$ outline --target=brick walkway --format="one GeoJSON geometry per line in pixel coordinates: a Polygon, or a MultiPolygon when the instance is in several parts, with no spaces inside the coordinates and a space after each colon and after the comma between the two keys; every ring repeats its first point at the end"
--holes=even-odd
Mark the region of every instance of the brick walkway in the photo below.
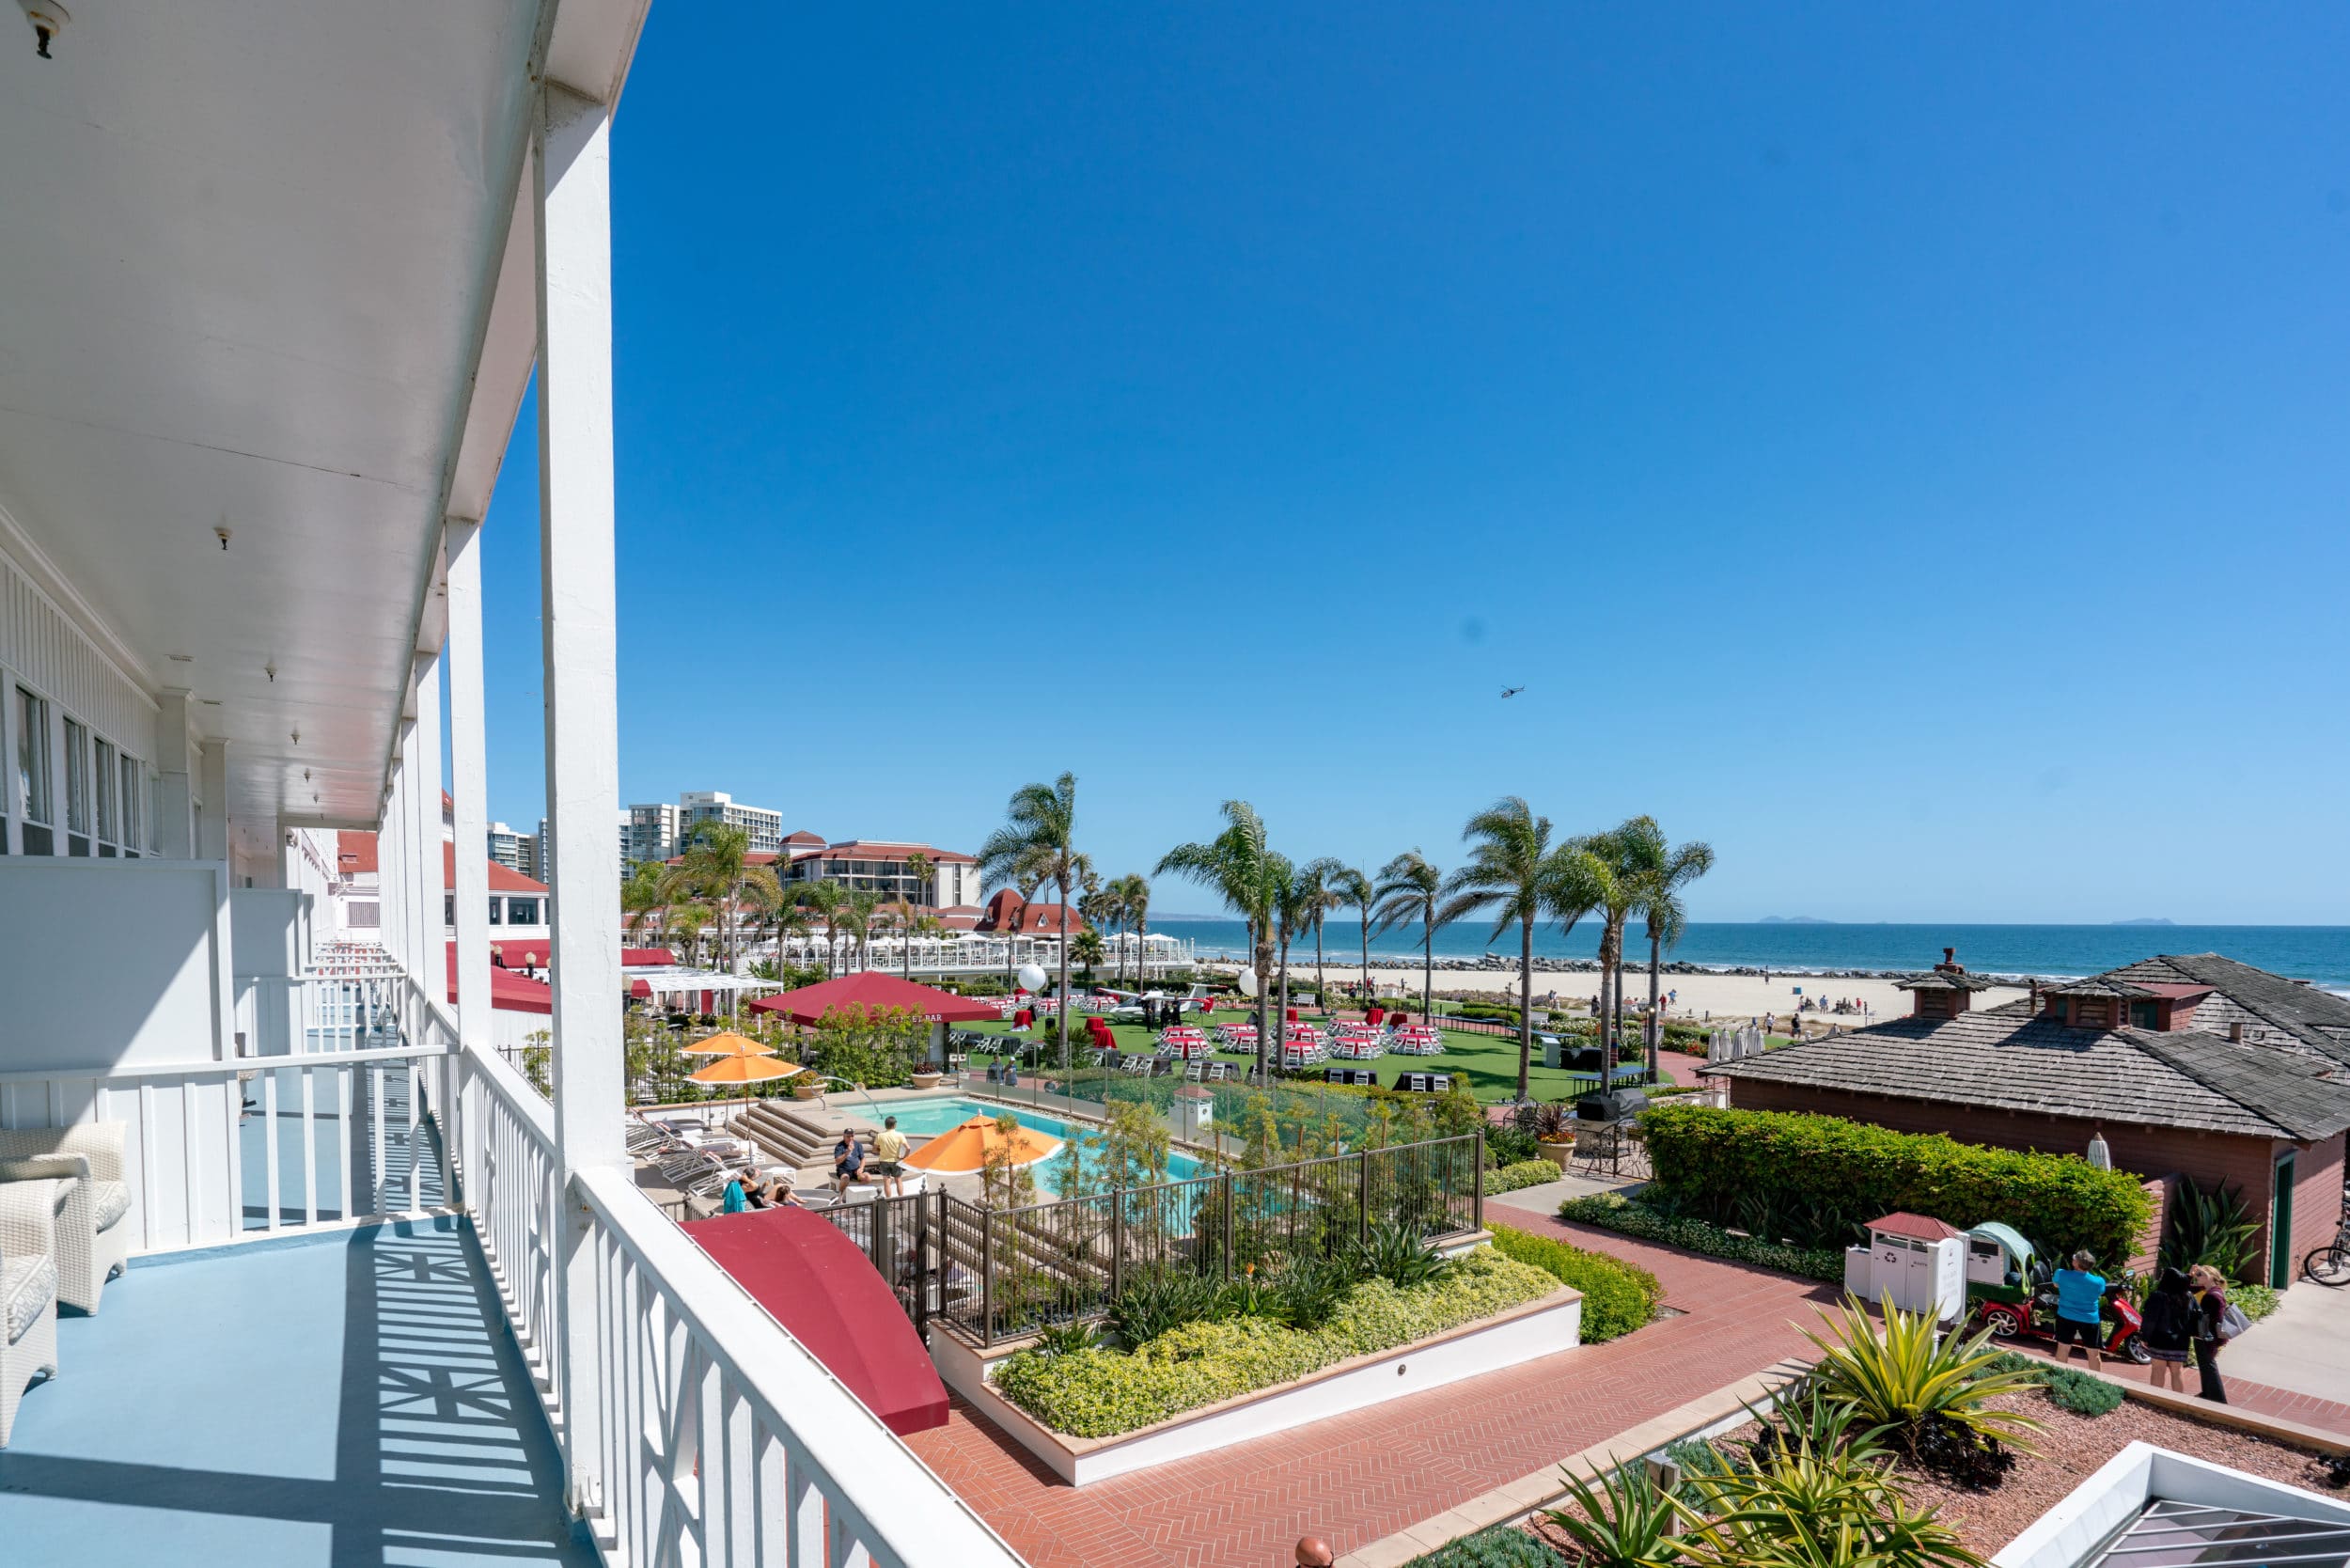
{"type": "Polygon", "coordinates": [[[1528,1213],[1503,1210],[1493,1217],[1636,1262],[1658,1275],[1667,1305],[1683,1312],[1610,1343],[1576,1349],[1276,1435],[1077,1489],[1061,1484],[1006,1435],[957,1399],[948,1426],[909,1439],[915,1450],[1037,1568],[1284,1568],[1300,1535],[1324,1535],[1342,1555],[1809,1349],[1791,1323],[1810,1323],[1836,1293],[1825,1286],[1704,1259],[1528,1213]]]}

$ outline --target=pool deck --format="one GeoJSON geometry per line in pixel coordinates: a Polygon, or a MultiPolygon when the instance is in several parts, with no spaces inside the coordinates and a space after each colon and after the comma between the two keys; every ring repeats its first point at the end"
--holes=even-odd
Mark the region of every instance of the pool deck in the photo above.
{"type": "MultiPolygon", "coordinates": [[[[84,1564],[171,1564],[178,1568],[438,1568],[539,1563],[590,1568],[599,1559],[563,1509],[560,1458],[469,1227],[457,1215],[431,1215],[307,1231],[199,1252],[143,1258],[106,1287],[99,1314],[59,1316],[60,1374],[26,1391],[8,1450],[0,1452],[0,1560],[12,1568],[65,1568],[84,1564]]],[[[418,1139],[421,1201],[441,1201],[437,1153],[429,1136],[418,1139]]]]}

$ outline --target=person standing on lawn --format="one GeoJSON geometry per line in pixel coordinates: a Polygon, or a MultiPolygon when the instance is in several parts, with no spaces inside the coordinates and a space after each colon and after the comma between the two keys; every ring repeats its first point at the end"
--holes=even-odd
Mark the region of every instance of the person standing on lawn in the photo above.
{"type": "Polygon", "coordinates": [[[2059,1361],[2070,1360],[2066,1346],[2077,1342],[2085,1349],[2092,1370],[2102,1371],[2102,1303],[2107,1280],[2096,1272],[2093,1255],[2082,1249],[2072,1254],[2069,1267],[2057,1269],[2052,1276],[2058,1297],[2054,1332],[2055,1356],[2059,1361]]]}
{"type": "Polygon", "coordinates": [[[2188,1277],[2177,1267],[2167,1268],[2148,1296],[2142,1310],[2141,1335],[2153,1358],[2149,1368],[2149,1384],[2184,1393],[2184,1369],[2198,1320],[2198,1309],[2190,1294],[2188,1277]]]}
{"type": "Polygon", "coordinates": [[[2194,1322],[2194,1341],[2200,1378],[2199,1397],[2214,1403],[2229,1403],[2216,1360],[2224,1342],[2223,1323],[2229,1309],[2224,1278],[2216,1269],[2199,1263],[2190,1272],[2190,1279],[2195,1287],[2197,1312],[2194,1322]]]}

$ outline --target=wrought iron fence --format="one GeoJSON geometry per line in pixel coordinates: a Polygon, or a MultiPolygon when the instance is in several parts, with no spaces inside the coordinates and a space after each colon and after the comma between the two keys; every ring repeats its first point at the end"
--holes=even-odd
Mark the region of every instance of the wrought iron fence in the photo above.
{"type": "Polygon", "coordinates": [[[924,1315],[932,1315],[984,1346],[1050,1325],[1101,1317],[1128,1284],[1158,1272],[1180,1271],[1220,1278],[1293,1259],[1331,1257],[1360,1243],[1375,1225],[1403,1227],[1437,1244],[1472,1235],[1482,1228],[1481,1138],[1468,1135],[1011,1208],[991,1209],[938,1195],[929,1233],[936,1248],[915,1293],[924,1315]]]}

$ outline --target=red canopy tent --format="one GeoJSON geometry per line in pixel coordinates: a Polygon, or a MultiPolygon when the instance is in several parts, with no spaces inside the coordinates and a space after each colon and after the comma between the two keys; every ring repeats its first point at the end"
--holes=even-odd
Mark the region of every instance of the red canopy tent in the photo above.
{"type": "Polygon", "coordinates": [[[894,1432],[902,1436],[947,1424],[949,1400],[932,1361],[891,1289],[862,1248],[838,1228],[809,1211],[786,1207],[689,1221],[682,1227],[720,1266],[894,1432]]]}
{"type": "Polygon", "coordinates": [[[781,1014],[796,1023],[813,1025],[830,1009],[851,1006],[909,1009],[924,1021],[950,1023],[1000,1020],[1001,1012],[994,1001],[965,998],[875,971],[863,971],[748,1003],[749,1009],[781,1014]]]}

